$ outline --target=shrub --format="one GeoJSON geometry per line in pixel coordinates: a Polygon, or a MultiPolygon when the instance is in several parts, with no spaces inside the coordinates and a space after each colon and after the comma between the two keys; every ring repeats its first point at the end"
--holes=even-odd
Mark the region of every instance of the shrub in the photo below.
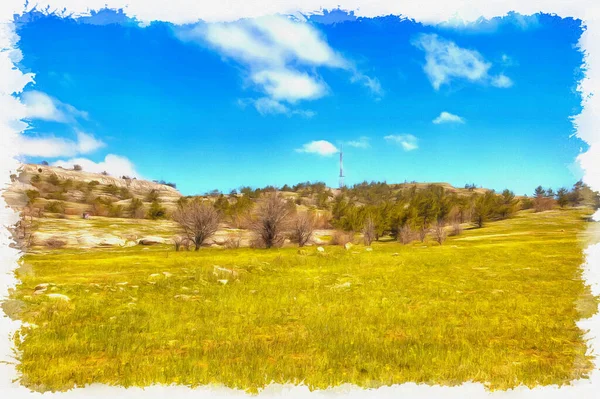
{"type": "Polygon", "coordinates": [[[280,196],[275,191],[266,195],[258,204],[256,215],[251,225],[251,229],[266,248],[277,247],[281,246],[285,239],[283,234],[287,227],[291,209],[288,203],[280,196]]]}
{"type": "Polygon", "coordinates": [[[73,166],[73,170],[77,171],[81,171],[83,170],[82,166],[81,166],[77,164],[76,164],[74,165],[73,166]]]}
{"type": "Polygon", "coordinates": [[[49,164],[48,162],[44,160],[45,161],[43,161],[39,164],[46,166],[50,165],[49,164]]]}
{"type": "Polygon", "coordinates": [[[161,219],[165,217],[166,215],[166,208],[160,205],[161,204],[157,201],[153,201],[148,211],[148,218],[154,220],[161,219]]]}
{"type": "Polygon", "coordinates": [[[122,205],[118,205],[110,204],[108,207],[108,216],[113,217],[122,217],[123,209],[122,205]]]}
{"type": "Polygon", "coordinates": [[[38,174],[34,175],[33,175],[30,180],[31,183],[34,184],[40,183],[42,180],[40,175],[38,174]]]}
{"type": "Polygon", "coordinates": [[[398,239],[401,243],[406,245],[413,241],[414,236],[414,232],[413,231],[408,224],[406,224],[399,229],[398,234],[398,239]]]}
{"type": "Polygon", "coordinates": [[[362,232],[363,234],[363,241],[366,246],[370,246],[372,242],[375,238],[375,225],[372,218],[368,217],[365,221],[362,232]]]}
{"type": "Polygon", "coordinates": [[[298,243],[299,247],[303,247],[305,245],[310,241],[314,228],[314,221],[312,215],[305,212],[297,214],[293,221],[292,230],[292,239],[298,243]]]}
{"type": "Polygon", "coordinates": [[[59,186],[60,185],[60,181],[59,177],[55,174],[52,174],[47,177],[46,181],[51,184],[55,186],[59,186]]]}
{"type": "Polygon", "coordinates": [[[26,190],[26,192],[25,193],[28,199],[28,204],[32,204],[36,199],[40,197],[40,195],[39,191],[35,190],[26,190]]]}
{"type": "Polygon", "coordinates": [[[231,249],[235,249],[240,247],[241,245],[242,236],[241,232],[236,234],[228,237],[225,242],[224,244],[226,248],[231,249]]]}
{"type": "Polygon", "coordinates": [[[128,199],[132,198],[132,195],[128,188],[124,187],[120,187],[119,190],[118,196],[122,199],[128,199]]]}
{"type": "Polygon", "coordinates": [[[457,236],[461,234],[462,232],[462,228],[459,222],[457,221],[455,221],[452,225],[452,229],[449,235],[452,236],[457,236]]]}
{"type": "Polygon", "coordinates": [[[520,208],[523,210],[532,209],[534,205],[533,206],[533,202],[530,198],[526,197],[520,200],[520,208]]]}
{"type": "Polygon", "coordinates": [[[113,184],[110,184],[104,187],[104,192],[111,195],[117,196],[119,193],[119,187],[113,184]]]}
{"type": "Polygon", "coordinates": [[[336,230],[333,234],[330,243],[333,245],[339,245],[343,246],[348,243],[352,243],[353,241],[354,236],[352,232],[346,232],[338,230],[336,230]]]}
{"type": "Polygon", "coordinates": [[[66,242],[57,237],[51,237],[45,241],[45,245],[49,248],[54,249],[58,249],[64,247],[66,244],[66,242]]]}
{"type": "Polygon", "coordinates": [[[65,207],[63,202],[59,201],[51,201],[46,204],[44,208],[47,212],[53,213],[64,214],[65,210],[65,207]]]}
{"type": "Polygon", "coordinates": [[[144,217],[143,204],[143,203],[140,199],[136,198],[132,198],[129,206],[128,209],[127,209],[131,218],[135,218],[140,219],[144,217]]]}
{"type": "Polygon", "coordinates": [[[433,237],[438,244],[442,245],[445,240],[446,240],[447,234],[444,223],[440,222],[436,222],[431,230],[433,237]]]}
{"type": "Polygon", "coordinates": [[[146,196],[146,198],[145,198],[147,202],[157,202],[159,199],[159,194],[157,190],[152,189],[146,196]]]}

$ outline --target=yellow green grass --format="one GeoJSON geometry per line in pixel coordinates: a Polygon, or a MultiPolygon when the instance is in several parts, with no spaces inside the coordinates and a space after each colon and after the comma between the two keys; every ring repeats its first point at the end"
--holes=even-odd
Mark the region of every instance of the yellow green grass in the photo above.
{"type": "Polygon", "coordinates": [[[34,390],[63,390],[92,383],[131,386],[174,383],[194,386],[214,383],[255,391],[272,382],[304,383],[315,389],[349,383],[370,387],[407,382],[453,385],[469,381],[483,382],[491,389],[506,389],[520,385],[564,384],[587,375],[592,366],[577,320],[595,313],[598,305],[581,279],[582,247],[591,211],[581,209],[540,213],[521,212],[515,218],[467,231],[439,246],[431,241],[404,246],[393,242],[374,244],[372,252],[359,245],[347,250],[329,245],[322,254],[314,248],[254,249],[202,249],[198,252],[175,252],[169,247],[102,249],[92,251],[58,250],[26,255],[16,273],[21,282],[9,302],[13,315],[28,323],[15,338],[22,384],[34,390]],[[44,294],[33,295],[35,286],[42,283],[53,283],[44,294]],[[67,295],[71,301],[48,298],[51,293],[67,295]],[[214,266],[235,270],[235,275],[215,270],[214,266]]]}

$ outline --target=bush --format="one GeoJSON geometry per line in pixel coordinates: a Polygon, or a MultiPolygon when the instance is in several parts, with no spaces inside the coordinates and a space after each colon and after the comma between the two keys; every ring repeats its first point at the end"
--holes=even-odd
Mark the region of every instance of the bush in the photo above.
{"type": "Polygon", "coordinates": [[[122,217],[123,209],[122,205],[118,205],[110,204],[108,207],[108,216],[113,217],[122,217]]]}
{"type": "Polygon", "coordinates": [[[153,201],[148,211],[148,218],[154,220],[161,219],[165,217],[166,215],[166,208],[160,205],[161,204],[157,201],[153,201]]]}
{"type": "Polygon", "coordinates": [[[52,237],[48,239],[47,239],[45,243],[45,245],[49,248],[54,249],[58,249],[64,247],[66,244],[66,242],[56,237],[52,237]]]}
{"type": "Polygon", "coordinates": [[[363,234],[363,241],[366,246],[370,246],[372,242],[375,238],[375,225],[371,217],[368,217],[365,221],[362,232],[363,234]]]}
{"type": "Polygon", "coordinates": [[[73,170],[77,171],[81,171],[83,170],[82,166],[81,166],[77,164],[76,164],[74,165],[73,166],[73,170]]]}
{"type": "Polygon", "coordinates": [[[461,234],[462,232],[462,228],[460,224],[456,220],[452,225],[452,229],[449,235],[452,236],[457,236],[461,234]]]}
{"type": "Polygon", "coordinates": [[[145,198],[147,202],[157,202],[159,199],[159,195],[158,191],[154,189],[147,193],[146,198],[145,198]]]}
{"type": "Polygon", "coordinates": [[[409,225],[404,225],[399,229],[398,234],[398,239],[401,243],[406,245],[413,241],[414,237],[414,233],[412,229],[411,229],[409,225]]]}
{"type": "Polygon", "coordinates": [[[42,180],[40,175],[38,174],[34,175],[33,175],[30,180],[31,183],[34,184],[40,183],[42,180]]]}
{"type": "Polygon", "coordinates": [[[39,164],[46,166],[50,165],[49,164],[48,162],[44,160],[45,161],[43,161],[39,164]]]}
{"type": "Polygon", "coordinates": [[[25,193],[28,199],[28,204],[32,204],[36,199],[40,197],[40,195],[39,191],[35,190],[26,190],[26,192],[25,193]]]}
{"type": "Polygon", "coordinates": [[[65,210],[65,207],[63,202],[59,201],[51,201],[46,204],[44,208],[46,212],[53,213],[64,214],[65,210]]]}
{"type": "Polygon", "coordinates": [[[105,187],[104,188],[104,192],[111,195],[117,196],[119,193],[119,187],[113,184],[110,184],[105,187]]]}
{"type": "Polygon", "coordinates": [[[52,174],[47,177],[46,181],[51,184],[55,186],[59,186],[60,185],[60,181],[59,177],[55,174],[52,174]]]}
{"type": "Polygon", "coordinates": [[[122,199],[128,199],[132,198],[132,195],[128,188],[124,187],[120,187],[119,190],[118,196],[122,199]]]}
{"type": "Polygon", "coordinates": [[[354,234],[351,232],[347,232],[336,230],[333,234],[330,243],[333,245],[339,245],[343,246],[348,243],[352,243],[354,238],[354,234]]]}
{"type": "Polygon", "coordinates": [[[242,235],[243,234],[239,233],[237,234],[232,236],[228,236],[224,244],[226,248],[231,249],[236,249],[240,247],[241,245],[242,235]]]}
{"type": "Polygon", "coordinates": [[[132,198],[129,206],[128,209],[127,209],[131,218],[135,218],[140,219],[144,217],[143,204],[143,203],[140,199],[136,198],[132,198]]]}
{"type": "Polygon", "coordinates": [[[446,240],[447,234],[444,224],[441,222],[436,222],[431,230],[433,237],[438,244],[442,245],[445,240],[446,240]]]}

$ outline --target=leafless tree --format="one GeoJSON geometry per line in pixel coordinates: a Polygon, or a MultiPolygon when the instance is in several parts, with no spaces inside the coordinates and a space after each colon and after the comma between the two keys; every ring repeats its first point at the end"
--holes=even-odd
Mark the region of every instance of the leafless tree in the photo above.
{"type": "Polygon", "coordinates": [[[220,220],[220,215],[216,209],[210,204],[199,200],[194,200],[178,208],[173,214],[173,219],[181,226],[183,233],[194,245],[196,252],[206,240],[214,235],[218,228],[220,220]]]}
{"type": "Polygon", "coordinates": [[[373,218],[367,217],[364,224],[363,229],[363,240],[365,245],[370,246],[372,242],[375,238],[376,233],[375,229],[375,225],[372,219],[373,218]]]}
{"type": "Polygon", "coordinates": [[[258,241],[266,248],[270,248],[274,246],[280,246],[283,242],[285,238],[283,234],[287,226],[290,213],[291,212],[289,204],[275,192],[268,193],[259,201],[255,215],[250,227],[257,237],[258,241]]]}
{"type": "Polygon", "coordinates": [[[302,247],[307,244],[310,240],[312,236],[314,229],[314,217],[310,214],[306,212],[302,212],[297,214],[294,220],[292,228],[292,238],[298,242],[299,247],[302,247]]]}
{"type": "Polygon", "coordinates": [[[446,240],[447,234],[444,223],[440,222],[436,222],[433,226],[431,231],[434,238],[441,246],[445,240],[446,240]]]}
{"type": "Polygon", "coordinates": [[[13,246],[19,249],[25,250],[34,244],[34,232],[37,228],[38,224],[36,221],[41,215],[40,209],[28,204],[21,212],[19,221],[11,228],[8,229],[12,234],[14,241],[13,246]]]}
{"type": "Polygon", "coordinates": [[[401,243],[406,245],[410,243],[413,239],[414,234],[412,230],[408,224],[405,224],[405,225],[401,227],[398,234],[398,238],[401,243]]]}
{"type": "Polygon", "coordinates": [[[452,230],[450,234],[452,236],[457,236],[461,234],[462,232],[462,228],[459,222],[459,220],[455,220],[452,225],[452,230]]]}

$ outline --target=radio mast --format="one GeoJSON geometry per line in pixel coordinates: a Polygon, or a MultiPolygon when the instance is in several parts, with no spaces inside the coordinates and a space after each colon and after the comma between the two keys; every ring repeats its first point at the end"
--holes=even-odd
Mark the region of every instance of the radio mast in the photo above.
{"type": "Polygon", "coordinates": [[[344,182],[343,163],[343,145],[341,145],[340,148],[339,167],[340,165],[339,180],[339,187],[340,189],[344,187],[344,182]]]}

